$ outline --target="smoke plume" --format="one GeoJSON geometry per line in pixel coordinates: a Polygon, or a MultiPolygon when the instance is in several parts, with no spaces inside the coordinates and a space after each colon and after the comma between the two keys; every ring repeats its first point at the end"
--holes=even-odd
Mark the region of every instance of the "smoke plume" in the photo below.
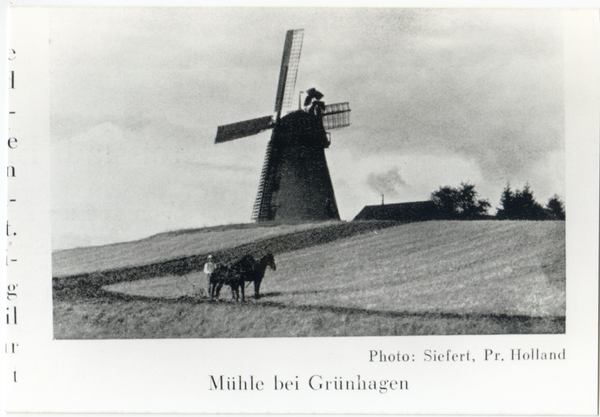
{"type": "Polygon", "coordinates": [[[400,189],[408,184],[402,179],[398,168],[394,168],[382,173],[370,173],[367,178],[367,184],[372,190],[379,194],[383,194],[390,197],[395,198],[400,196],[400,189]]]}

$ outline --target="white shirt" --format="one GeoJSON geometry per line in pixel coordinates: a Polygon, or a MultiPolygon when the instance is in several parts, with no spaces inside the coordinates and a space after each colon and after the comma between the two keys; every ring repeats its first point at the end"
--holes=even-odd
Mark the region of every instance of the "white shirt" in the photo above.
{"type": "Polygon", "coordinates": [[[213,273],[216,268],[216,266],[212,261],[208,261],[210,262],[205,263],[204,268],[204,273],[209,274],[213,273]]]}

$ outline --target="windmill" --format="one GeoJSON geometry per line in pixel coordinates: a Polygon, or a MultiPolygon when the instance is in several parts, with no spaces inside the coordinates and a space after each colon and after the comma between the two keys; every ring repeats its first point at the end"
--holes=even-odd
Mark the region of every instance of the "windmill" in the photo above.
{"type": "Polygon", "coordinates": [[[252,220],[259,222],[268,221],[298,222],[339,219],[339,214],[324,151],[330,144],[328,130],[349,126],[349,106],[348,102],[325,105],[322,100],[323,94],[313,88],[307,90],[303,108],[293,111],[282,117],[282,110],[292,104],[304,32],[302,29],[288,31],[286,35],[275,104],[275,115],[239,122],[218,127],[215,144],[229,141],[257,134],[268,129],[274,129],[267,147],[257,195],[252,213],[252,220]]]}

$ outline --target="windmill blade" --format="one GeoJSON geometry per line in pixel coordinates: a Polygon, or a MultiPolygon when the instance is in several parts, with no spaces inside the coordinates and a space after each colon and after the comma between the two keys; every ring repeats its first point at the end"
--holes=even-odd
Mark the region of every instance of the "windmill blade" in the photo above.
{"type": "Polygon", "coordinates": [[[344,102],[342,103],[338,103],[326,105],[323,113],[323,125],[325,130],[329,130],[346,127],[350,125],[350,118],[349,118],[351,109],[349,107],[349,102],[344,102]]]}
{"type": "Polygon", "coordinates": [[[291,106],[294,92],[303,39],[304,29],[298,29],[296,30],[289,30],[286,35],[278,85],[275,107],[275,111],[279,119],[282,108],[291,106]]]}
{"type": "Polygon", "coordinates": [[[217,132],[215,143],[220,143],[257,134],[274,126],[273,118],[271,115],[259,118],[253,119],[235,123],[219,126],[217,132]]]}

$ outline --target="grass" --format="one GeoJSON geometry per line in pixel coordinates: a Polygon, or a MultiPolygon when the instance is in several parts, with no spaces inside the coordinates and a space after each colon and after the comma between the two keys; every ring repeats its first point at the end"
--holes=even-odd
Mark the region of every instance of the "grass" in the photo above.
{"type": "Polygon", "coordinates": [[[512,334],[555,333],[564,328],[564,317],[542,317],[457,314],[420,314],[408,312],[390,312],[321,306],[301,307],[290,306],[265,300],[257,302],[252,301],[242,304],[227,301],[216,303],[189,297],[179,299],[118,297],[106,297],[93,301],[60,302],[55,308],[54,335],[56,339],[198,338],[259,337],[326,337],[361,336],[441,335],[512,334]]]}
{"type": "MultiPolygon", "coordinates": [[[[297,232],[259,241],[258,246],[276,248],[277,272],[268,271],[262,286],[263,298],[240,304],[228,301],[213,303],[202,297],[192,297],[192,282],[205,280],[199,268],[175,269],[178,273],[163,273],[154,269],[137,268],[96,275],[90,274],[72,278],[54,279],[54,314],[55,338],[151,338],[190,337],[345,336],[449,334],[565,333],[565,281],[564,222],[438,222],[397,225],[364,224],[360,227],[351,223],[297,232]]],[[[226,290],[221,298],[230,300],[226,290]]]]}
{"type": "Polygon", "coordinates": [[[213,251],[221,251],[262,239],[315,228],[320,228],[333,223],[311,223],[292,225],[273,225],[263,226],[255,224],[211,227],[162,233],[137,241],[57,251],[52,254],[53,277],[66,276],[145,265],[213,251]]]}

